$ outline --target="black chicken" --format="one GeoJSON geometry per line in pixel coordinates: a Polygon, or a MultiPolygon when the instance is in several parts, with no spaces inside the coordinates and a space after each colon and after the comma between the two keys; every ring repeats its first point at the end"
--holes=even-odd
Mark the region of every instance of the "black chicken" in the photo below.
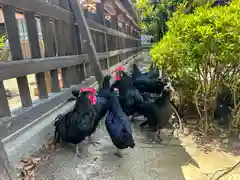
{"type": "Polygon", "coordinates": [[[132,74],[132,79],[134,80],[141,76],[142,76],[142,72],[141,71],[136,64],[133,64],[133,68],[132,72],[131,76],[132,74]]]}
{"type": "Polygon", "coordinates": [[[151,93],[155,93],[159,94],[163,89],[166,84],[160,80],[152,80],[143,76],[139,78],[133,82],[133,85],[137,88],[139,92],[143,93],[146,92],[151,93]]]}
{"type": "Polygon", "coordinates": [[[133,67],[132,77],[133,81],[134,81],[141,77],[144,77],[148,79],[157,80],[159,77],[159,73],[158,69],[153,66],[153,64],[151,64],[150,69],[150,71],[148,72],[142,73],[136,64],[134,64],[133,67]]]}
{"type": "MultiPolygon", "coordinates": [[[[105,76],[103,81],[102,86],[99,90],[97,96],[96,95],[97,99],[96,104],[93,105],[94,110],[95,108],[96,115],[94,121],[94,125],[91,134],[95,132],[98,126],[101,119],[103,119],[107,112],[107,109],[108,101],[110,97],[110,82],[111,76],[109,75],[107,76],[105,76]]],[[[93,142],[91,138],[91,136],[89,136],[90,143],[91,142],[93,142]]],[[[99,142],[94,142],[97,143],[99,142]]]]}
{"type": "Polygon", "coordinates": [[[143,74],[148,78],[153,79],[158,79],[159,77],[159,72],[157,68],[153,66],[155,65],[152,63],[150,67],[150,71],[143,74]]]}
{"type": "Polygon", "coordinates": [[[155,100],[161,95],[159,94],[145,92],[140,94],[142,95],[140,96],[142,96],[144,100],[144,104],[149,104],[155,102],[155,100]]]}
{"type": "Polygon", "coordinates": [[[231,1],[232,0],[215,0],[211,5],[211,7],[222,6],[229,6],[229,5],[231,1]]]}
{"type": "Polygon", "coordinates": [[[89,99],[88,98],[89,92],[84,92],[79,95],[77,99],[74,107],[73,110],[64,115],[61,115],[57,117],[54,124],[55,128],[55,143],[60,142],[61,139],[63,143],[69,143],[76,144],[76,155],[81,156],[78,145],[87,137],[91,135],[93,127],[94,127],[94,120],[96,116],[96,113],[91,104],[89,99]]]}
{"type": "Polygon", "coordinates": [[[132,136],[132,131],[130,122],[128,117],[123,111],[120,105],[116,92],[112,92],[109,102],[108,111],[106,119],[106,128],[114,145],[117,147],[117,152],[114,154],[119,157],[122,157],[120,150],[123,149],[130,147],[130,148],[134,148],[135,145],[134,140],[132,136]]]}
{"type": "Polygon", "coordinates": [[[136,104],[141,104],[143,103],[143,99],[141,95],[138,91],[133,85],[131,77],[127,75],[123,70],[121,73],[121,78],[116,87],[116,84],[115,83],[115,88],[117,88],[119,91],[119,98],[120,104],[123,110],[126,114],[128,116],[132,115],[135,113],[134,106],[136,104]]]}
{"type": "MultiPolygon", "coordinates": [[[[214,117],[220,125],[227,125],[229,122],[231,118],[232,112],[233,107],[234,109],[234,103],[233,96],[230,90],[225,90],[225,89],[220,93],[218,95],[216,101],[216,107],[214,113],[214,117]]],[[[238,104],[238,100],[237,98],[237,102],[238,104]]]]}
{"type": "Polygon", "coordinates": [[[149,125],[152,130],[155,131],[155,135],[152,140],[153,141],[155,141],[158,135],[159,137],[161,141],[160,135],[160,132],[161,128],[169,123],[169,121],[173,113],[172,102],[171,104],[170,97],[170,89],[166,85],[164,89],[162,92],[162,95],[157,98],[154,103],[150,103],[140,104],[136,105],[136,111],[140,114],[145,115],[143,116],[147,118],[148,119],[139,126],[142,128],[147,125],[149,125]]]}
{"type": "Polygon", "coordinates": [[[80,91],[78,90],[72,90],[72,93],[73,97],[71,97],[66,101],[68,102],[72,101],[77,100],[78,95],[79,97],[80,91]]]}
{"type": "MultiPolygon", "coordinates": [[[[96,104],[94,104],[92,105],[96,113],[95,120],[94,118],[94,123],[91,134],[93,134],[96,130],[101,120],[105,116],[107,111],[107,107],[108,99],[110,95],[110,79],[113,78],[109,75],[107,76],[105,76],[102,83],[102,86],[100,87],[96,96],[96,104]]],[[[74,96],[75,97],[69,98],[69,101],[74,100],[79,96],[80,91],[76,90],[75,90],[71,92],[74,96]]],[[[91,136],[88,136],[89,140],[94,146],[95,144],[95,143],[99,144],[98,142],[93,142],[93,139],[92,141],[91,136]]]]}
{"type": "Polygon", "coordinates": [[[140,71],[136,64],[133,66],[133,70],[132,77],[133,85],[137,88],[139,92],[144,93],[144,92],[153,93],[158,93],[162,92],[164,85],[166,85],[162,81],[158,79],[159,75],[159,73],[157,69],[153,67],[151,69],[149,72],[143,73],[140,71]]]}

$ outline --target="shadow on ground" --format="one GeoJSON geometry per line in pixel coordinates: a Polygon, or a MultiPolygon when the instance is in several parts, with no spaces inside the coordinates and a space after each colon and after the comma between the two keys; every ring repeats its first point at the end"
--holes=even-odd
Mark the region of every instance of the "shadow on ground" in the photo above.
{"type": "Polygon", "coordinates": [[[216,151],[223,152],[230,154],[234,156],[239,156],[240,154],[240,142],[238,137],[237,134],[233,134],[233,132],[229,137],[228,134],[228,127],[226,128],[216,125],[215,129],[210,132],[206,133],[201,129],[202,125],[197,122],[195,117],[195,119],[186,119],[188,120],[188,124],[186,126],[188,130],[187,134],[192,136],[193,141],[197,144],[197,148],[201,149],[204,153],[209,153],[216,150],[216,151]]]}
{"type": "MultiPolygon", "coordinates": [[[[198,169],[198,165],[185,150],[180,141],[176,138],[172,139],[169,145],[165,146],[158,144],[154,144],[148,143],[152,136],[152,132],[142,131],[139,128],[139,123],[135,122],[133,125],[133,131],[136,143],[136,146],[133,150],[131,149],[124,151],[124,157],[121,159],[113,155],[115,149],[105,129],[105,124],[102,123],[101,127],[95,135],[95,140],[102,143],[96,147],[89,145],[83,144],[85,150],[87,149],[84,154],[90,155],[82,160],[74,156],[74,148],[66,147],[58,147],[55,151],[38,153],[38,156],[45,157],[38,166],[37,179],[60,180],[98,180],[102,179],[107,180],[156,180],[154,179],[163,180],[186,180],[182,172],[182,167],[190,164],[198,169]]],[[[166,135],[162,135],[163,140],[168,139],[166,135]]]]}

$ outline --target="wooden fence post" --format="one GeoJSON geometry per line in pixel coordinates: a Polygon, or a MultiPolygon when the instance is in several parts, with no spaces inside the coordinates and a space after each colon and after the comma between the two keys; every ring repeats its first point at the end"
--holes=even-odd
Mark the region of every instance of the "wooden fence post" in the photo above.
{"type": "Polygon", "coordinates": [[[14,169],[8,159],[8,157],[1,139],[0,141],[0,180],[15,180],[17,179],[17,175],[14,169]]]}
{"type": "MultiPolygon", "coordinates": [[[[76,46],[77,54],[79,55],[83,53],[83,44],[81,35],[79,29],[77,25],[74,25],[74,33],[76,36],[76,44],[77,48],[76,46]]],[[[86,75],[85,74],[84,65],[86,63],[81,64],[76,66],[76,73],[78,78],[79,76],[79,78],[78,81],[79,79],[78,83],[80,83],[85,80],[86,75]]]]}
{"type": "Polygon", "coordinates": [[[103,74],[101,70],[100,63],[99,63],[95,47],[88,25],[84,16],[84,13],[83,8],[79,1],[77,0],[69,0],[71,6],[72,12],[73,10],[74,17],[78,25],[79,29],[82,34],[82,36],[86,41],[88,46],[87,49],[89,60],[91,63],[96,79],[100,85],[103,79],[103,74]]]}
{"type": "MultiPolygon", "coordinates": [[[[114,1],[114,9],[116,10],[116,14],[112,16],[111,17],[111,28],[117,30],[118,28],[118,15],[116,5],[114,1]]],[[[111,45],[113,49],[113,50],[117,50],[118,48],[118,37],[116,36],[111,36],[111,45]]],[[[119,56],[115,56],[110,59],[112,59],[111,62],[111,66],[114,65],[119,62],[119,56]]]]}
{"type": "Polygon", "coordinates": [[[11,114],[8,102],[8,100],[6,95],[6,91],[4,86],[3,81],[0,81],[0,100],[1,98],[0,105],[0,118],[10,116],[11,114]]]}
{"type": "MultiPolygon", "coordinates": [[[[72,40],[70,32],[71,32],[69,28],[69,24],[62,21],[60,21],[56,24],[61,27],[58,31],[57,29],[58,35],[57,34],[58,44],[59,49],[61,49],[59,53],[64,56],[68,55],[72,55],[72,51],[71,47],[72,45],[71,40],[72,40]]],[[[74,74],[73,72],[76,72],[76,68],[74,71],[73,69],[75,68],[71,67],[61,68],[62,79],[63,83],[63,87],[66,88],[70,87],[71,84],[74,84],[74,81],[76,81],[74,77],[73,78],[74,74]]],[[[70,11],[70,5],[68,1],[66,0],[59,0],[59,6],[62,8],[70,11]]],[[[76,73],[75,74],[76,76],[76,73]]]]}
{"type": "MultiPolygon", "coordinates": [[[[99,0],[97,1],[96,2],[96,6],[97,18],[97,22],[100,24],[105,26],[105,24],[104,3],[99,0]]],[[[100,39],[99,37],[99,42],[100,52],[106,52],[108,50],[107,35],[106,33],[101,33],[100,39]]],[[[105,62],[104,63],[104,69],[108,69],[109,67],[109,58],[107,58],[101,61],[105,62]]]]}
{"type": "MultiPolygon", "coordinates": [[[[9,42],[11,52],[12,56],[12,60],[16,61],[21,60],[23,60],[23,57],[21,47],[18,30],[17,23],[15,15],[15,8],[10,6],[4,6],[3,9],[4,18],[5,22],[5,26],[7,31],[7,34],[9,42]]],[[[21,102],[23,107],[28,107],[32,106],[32,102],[27,78],[26,76],[21,76],[23,77],[16,77],[20,94],[21,102]]]]}
{"type": "MultiPolygon", "coordinates": [[[[56,56],[56,52],[54,51],[55,45],[55,41],[53,27],[53,23],[50,23],[49,17],[43,16],[40,17],[41,23],[43,38],[43,39],[45,50],[45,57],[51,57],[56,56]]],[[[51,70],[50,73],[46,72],[45,75],[46,75],[46,79],[47,85],[50,90],[55,93],[58,92],[60,92],[60,87],[59,82],[57,69],[53,69],[55,70],[51,70]]]]}
{"type": "MultiPolygon", "coordinates": [[[[33,12],[25,12],[25,16],[28,32],[29,41],[30,45],[31,55],[32,58],[41,58],[41,55],[39,43],[38,33],[37,29],[35,16],[33,12]]],[[[48,98],[48,94],[45,80],[45,76],[44,72],[40,72],[35,75],[36,76],[36,80],[38,92],[38,95],[40,99],[46,99],[48,98]]]]}

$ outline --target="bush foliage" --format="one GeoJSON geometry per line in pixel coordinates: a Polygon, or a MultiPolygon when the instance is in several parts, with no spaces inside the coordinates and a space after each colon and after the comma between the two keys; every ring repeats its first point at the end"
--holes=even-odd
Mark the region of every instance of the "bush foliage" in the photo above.
{"type": "MultiPolygon", "coordinates": [[[[167,23],[169,30],[165,35],[161,41],[153,45],[151,52],[153,60],[158,66],[163,68],[168,75],[179,82],[179,89],[181,92],[183,102],[194,102],[196,105],[201,119],[208,121],[212,119],[213,114],[214,104],[217,94],[221,91],[223,87],[227,87],[233,92],[234,98],[240,87],[239,83],[240,77],[240,7],[240,0],[233,0],[229,6],[219,6],[211,8],[209,4],[196,8],[192,14],[184,14],[178,11],[175,13],[167,23]],[[204,104],[201,106],[201,101],[204,104]]],[[[237,99],[239,98],[235,98],[234,103],[234,108],[233,115],[235,121],[230,123],[236,127],[238,124],[238,112],[240,108],[237,99]]]]}

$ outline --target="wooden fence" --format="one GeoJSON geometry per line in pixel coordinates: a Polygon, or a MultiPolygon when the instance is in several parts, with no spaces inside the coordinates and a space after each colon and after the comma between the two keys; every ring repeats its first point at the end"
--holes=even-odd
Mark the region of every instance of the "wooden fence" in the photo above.
{"type": "MultiPolygon", "coordinates": [[[[6,30],[12,56],[12,61],[4,62],[0,62],[0,137],[3,138],[7,136],[36,119],[53,108],[60,104],[68,98],[71,92],[71,86],[80,84],[90,76],[93,75],[88,57],[88,50],[89,46],[85,44],[85,38],[82,34],[76,22],[68,0],[54,0],[54,4],[40,0],[0,0],[0,5],[3,11],[6,30]],[[16,12],[24,14],[27,26],[31,55],[31,59],[23,59],[16,19],[15,14],[16,12]],[[3,81],[11,78],[16,78],[21,99],[22,108],[10,111],[3,81]],[[39,100],[32,102],[29,89],[28,81],[26,76],[30,74],[35,74],[38,91],[39,100]],[[41,57],[38,34],[36,24],[36,17],[41,19],[42,34],[45,52],[43,57],[41,57]],[[51,93],[48,93],[45,78],[46,72],[50,71],[51,87],[51,93]],[[63,90],[59,87],[58,69],[61,69],[61,78],[63,82],[63,90]]],[[[105,19],[105,2],[96,1],[96,13],[91,13],[85,10],[85,15],[96,48],[97,54],[102,70],[108,69],[111,66],[139,52],[140,48],[140,31],[136,24],[136,17],[132,17],[120,1],[115,0],[112,4],[116,13],[112,15],[109,21],[105,19]],[[119,18],[120,14],[123,17],[120,28],[119,18]]]]}

